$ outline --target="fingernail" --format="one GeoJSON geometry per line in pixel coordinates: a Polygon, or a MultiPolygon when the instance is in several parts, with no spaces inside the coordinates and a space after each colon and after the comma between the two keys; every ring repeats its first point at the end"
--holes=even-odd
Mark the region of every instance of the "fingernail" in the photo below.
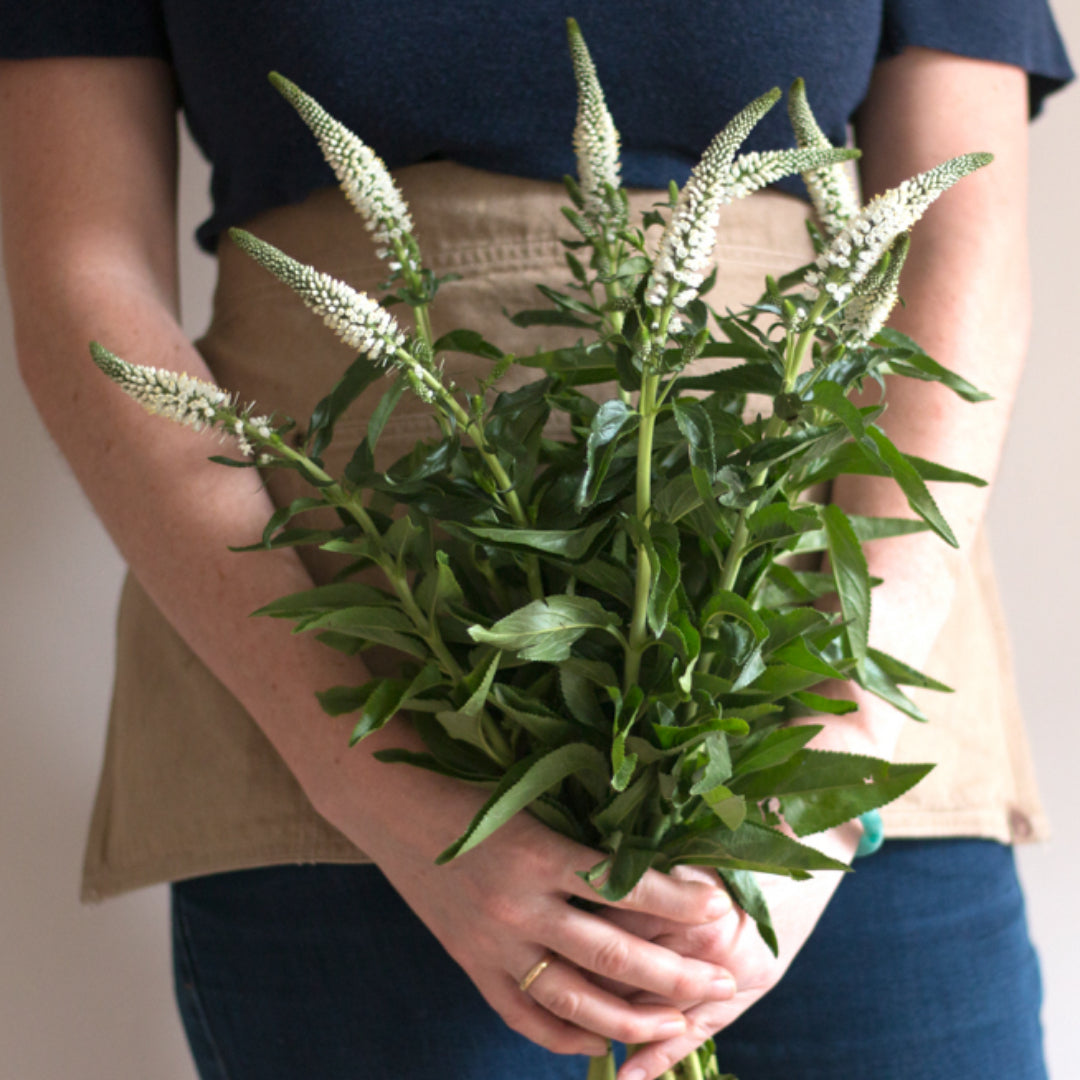
{"type": "Polygon", "coordinates": [[[685,1019],[666,1021],[657,1028],[656,1034],[661,1037],[666,1037],[681,1034],[686,1030],[686,1023],[685,1019]]]}
{"type": "Polygon", "coordinates": [[[709,919],[717,919],[722,917],[728,913],[732,907],[732,901],[729,895],[725,892],[718,892],[709,901],[706,907],[706,914],[709,919]]]}
{"type": "Polygon", "coordinates": [[[647,1074],[645,1070],[641,1068],[635,1068],[621,1076],[620,1080],[645,1080],[647,1074]]]}
{"type": "Polygon", "coordinates": [[[734,996],[737,989],[734,979],[730,975],[726,975],[713,981],[710,985],[710,991],[712,996],[720,1000],[725,1000],[734,996]]]}

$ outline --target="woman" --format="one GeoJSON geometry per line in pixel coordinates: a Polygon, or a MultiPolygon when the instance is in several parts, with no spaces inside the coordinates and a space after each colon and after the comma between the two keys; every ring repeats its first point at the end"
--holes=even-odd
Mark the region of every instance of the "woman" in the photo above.
{"type": "MultiPolygon", "coordinates": [[[[296,782],[259,774],[270,754],[247,743],[255,769],[214,774],[219,758],[203,743],[182,785],[221,825],[216,845],[171,816],[148,826],[155,850],[116,858],[117,823],[97,829],[90,890],[105,893],[146,881],[295,861],[354,861],[364,850],[511,1028],[560,1053],[599,1053],[603,1036],[651,1044],[624,1067],[623,1080],[654,1078],[712,1030],[729,1024],[776,983],[825,907],[836,881],[774,886],[773,907],[785,953],[774,963],[713,883],[654,875],[608,920],[587,916],[565,900],[591,893],[573,874],[595,858],[523,816],[457,864],[435,869],[432,857],[457,835],[479,802],[474,793],[427,775],[377,766],[371,751],[414,739],[400,723],[346,753],[347,731],[319,714],[312,690],[364,678],[357,663],[246,615],[267,599],[308,586],[309,570],[288,552],[237,560],[226,549],[260,533],[271,506],[245,475],[205,465],[206,446],[131,409],[84,361],[86,340],[97,337],[130,359],[212,376],[175,324],[174,125],[177,88],[217,166],[231,163],[232,120],[245,106],[201,79],[237,37],[214,32],[212,11],[164,17],[148,4],[139,21],[113,30],[92,17],[58,45],[56,23],[7,34],[17,56],[68,54],[65,58],[6,63],[0,71],[0,171],[6,248],[22,371],[45,419],[138,579],[127,606],[136,629],[154,622],[140,587],[179,635],[151,652],[156,664],[189,648],[257,723],[296,782]],[[522,992],[518,981],[550,952],[556,959],[522,992]],[[315,835],[308,803],[335,828],[315,835]],[[262,811],[291,799],[277,821],[262,811]],[[235,790],[248,782],[253,813],[235,790]]],[[[1048,65],[1049,47],[995,61],[963,58],[915,13],[886,9],[884,58],[877,65],[878,14],[856,52],[868,78],[855,119],[867,195],[967,149],[992,149],[999,161],[946,196],[921,225],[903,285],[908,306],[895,320],[937,357],[994,393],[995,405],[973,411],[907,386],[892,392],[889,423],[906,451],[989,476],[996,462],[1026,336],[1023,149],[1030,91],[1023,65],[1045,78],[1064,76],[1063,57],[1048,65]]],[[[202,1075],[294,1075],[302,1060],[312,1076],[352,1075],[361,1046],[363,1072],[433,1076],[436,1062],[457,1076],[551,1068],[576,1076],[581,1067],[555,1058],[537,1064],[459,989],[437,946],[399,961],[390,976],[347,960],[345,978],[366,984],[370,997],[343,1010],[350,1015],[398,987],[424,1020],[341,1030],[341,1017],[291,974],[281,981],[315,1002],[304,1031],[326,1016],[332,1030],[310,1047],[269,1041],[256,1013],[272,1030],[282,1023],[250,994],[241,1010],[225,971],[244,983],[243,966],[210,945],[207,912],[233,914],[226,938],[259,921],[260,897],[312,903],[334,879],[346,909],[365,902],[385,934],[392,900],[371,869],[343,872],[271,871],[261,879],[228,873],[177,890],[179,989],[202,1075]],[[463,1000],[458,1028],[435,1028],[428,1066],[418,1032],[463,1000]],[[338,1067],[305,1054],[339,1054],[338,1067]],[[223,965],[206,978],[209,956],[223,965]]],[[[876,596],[876,644],[918,665],[947,618],[961,564],[918,537],[871,551],[871,572],[888,580],[876,596]]],[[[219,181],[214,227],[251,220],[295,232],[330,259],[343,257],[332,234],[318,233],[322,203],[273,214],[310,191],[279,167],[279,189],[247,205],[219,181]]],[[[853,718],[829,723],[829,746],[890,753],[898,737],[898,721],[872,701],[853,718]]],[[[934,806],[933,835],[996,836],[1012,790],[985,818],[934,806]]],[[[986,502],[981,492],[943,493],[942,506],[968,551],[986,502]]],[[[891,491],[851,479],[833,496],[857,512],[903,513],[891,491]]],[[[834,1044],[816,1015],[803,1021],[822,1037],[798,1075],[851,1075],[851,1064],[824,1062],[834,1044]]],[[[722,1059],[749,1078],[769,1075],[767,1039],[750,1048],[731,1045],[722,1059]]],[[[1015,1075],[1038,1076],[1035,1003],[1028,985],[1020,1062],[1015,1075]]],[[[153,784],[173,765],[154,720],[140,759],[153,784]]],[[[468,85],[498,88],[498,72],[524,70],[488,48],[468,85]]],[[[140,779],[114,760],[139,745],[131,720],[106,770],[129,787],[140,779]]],[[[227,330],[224,326],[202,346],[227,386],[227,330]]],[[[295,27],[283,16],[260,32],[259,46],[271,55],[295,27]]],[[[473,146],[435,152],[489,168],[513,168],[509,152],[489,164],[473,146]]],[[[831,852],[850,858],[860,831],[852,826],[821,839],[831,852]]],[[[955,860],[960,849],[940,843],[889,859],[955,860]]],[[[973,1042],[970,1070],[1005,1053],[989,1035],[973,1042]]],[[[888,1010],[893,1035],[926,1030],[924,1017],[888,1010]]],[[[607,82],[597,37],[580,13],[618,120],[618,82],[607,82]]],[[[393,132],[409,102],[389,100],[376,120],[393,132]]],[[[414,171],[419,216],[441,193],[414,171]]],[[[481,97],[506,145],[520,150],[499,122],[499,95],[481,97]]],[[[378,29],[404,53],[414,47],[382,15],[378,29]]],[[[811,51],[805,26],[782,37],[790,52],[811,51]]],[[[413,11],[430,50],[439,36],[429,14],[413,11]]],[[[780,987],[819,986],[824,973],[814,970],[780,987]]],[[[1034,37],[1052,32],[1032,14],[1017,16],[1034,37]]],[[[451,79],[450,110],[475,103],[451,79]]],[[[882,938],[881,911],[864,911],[860,920],[882,938]]],[[[888,895],[918,872],[894,868],[888,895]]],[[[283,156],[272,139],[255,173],[283,156]]],[[[885,1076],[886,1065],[870,1065],[861,1047],[862,1075],[885,1076]]],[[[213,680],[196,700],[218,706],[213,680]]],[[[401,164],[427,155],[419,137],[401,164]]],[[[265,62],[305,80],[276,54],[265,62]]],[[[132,697],[154,692],[132,676],[132,697]]],[[[531,9],[529,18],[559,22],[558,15],[531,9]]],[[[763,87],[738,88],[736,106],[763,87]]],[[[909,820],[889,835],[918,834],[909,820]]],[[[980,41],[970,52],[998,56],[980,41]]],[[[704,111],[715,129],[727,117],[704,111]]],[[[790,1033],[793,1018],[770,1021],[790,1033]]]]}

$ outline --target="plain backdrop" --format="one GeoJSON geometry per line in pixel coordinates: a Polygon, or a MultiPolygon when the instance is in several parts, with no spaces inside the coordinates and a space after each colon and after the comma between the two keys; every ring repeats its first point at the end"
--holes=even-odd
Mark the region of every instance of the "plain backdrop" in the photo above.
{"type": "MultiPolygon", "coordinates": [[[[0,1080],[195,1080],[172,1000],[165,887],[152,888],[94,907],[76,902],[81,851],[103,743],[112,658],[112,627],[121,568],[118,558],[32,410],[15,368],[6,290],[0,292],[0,708],[0,1080]]],[[[1080,242],[1075,180],[1080,170],[1080,91],[1054,96],[1033,129],[1031,210],[1035,317],[1030,359],[991,513],[991,534],[1015,645],[1017,669],[1045,801],[1056,831],[1051,842],[1019,853],[1034,938],[1041,952],[1047,995],[1045,1014],[1052,1077],[1068,1080],[1080,1055],[1080,1028],[1074,1020],[1080,984],[1075,882],[1068,869],[1080,861],[1075,822],[1075,762],[1080,759],[1080,727],[1072,713],[1076,612],[1080,607],[1080,580],[1075,559],[1080,515],[1076,493],[1080,427],[1077,422],[1076,255],[1080,242]]],[[[188,243],[183,256],[184,326],[195,337],[206,324],[213,263],[188,243]]],[[[187,237],[206,211],[207,168],[185,138],[182,159],[182,231],[187,237]]],[[[1080,6],[1059,5],[1058,17],[1066,40],[1080,50],[1080,6]]]]}

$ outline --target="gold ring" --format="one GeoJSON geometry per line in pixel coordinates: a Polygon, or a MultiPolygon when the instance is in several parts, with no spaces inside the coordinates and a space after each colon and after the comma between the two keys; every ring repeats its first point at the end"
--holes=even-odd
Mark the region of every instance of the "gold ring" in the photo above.
{"type": "Polygon", "coordinates": [[[534,965],[525,975],[518,984],[521,991],[527,992],[529,988],[543,972],[555,958],[554,954],[549,953],[534,965]]]}

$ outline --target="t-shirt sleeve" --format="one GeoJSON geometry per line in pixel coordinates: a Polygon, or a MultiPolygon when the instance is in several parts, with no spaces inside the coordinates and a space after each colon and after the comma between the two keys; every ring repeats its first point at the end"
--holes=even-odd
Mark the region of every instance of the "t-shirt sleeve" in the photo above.
{"type": "Polygon", "coordinates": [[[1047,0],[885,0],[879,59],[897,55],[907,46],[924,46],[965,56],[1014,64],[1029,73],[1030,116],[1038,115],[1046,96],[1063,86],[1075,76],[1047,0]]]}
{"type": "Polygon", "coordinates": [[[0,59],[26,59],[68,56],[132,56],[169,58],[170,51],[160,0],[34,0],[4,0],[0,5],[0,59]]]}

